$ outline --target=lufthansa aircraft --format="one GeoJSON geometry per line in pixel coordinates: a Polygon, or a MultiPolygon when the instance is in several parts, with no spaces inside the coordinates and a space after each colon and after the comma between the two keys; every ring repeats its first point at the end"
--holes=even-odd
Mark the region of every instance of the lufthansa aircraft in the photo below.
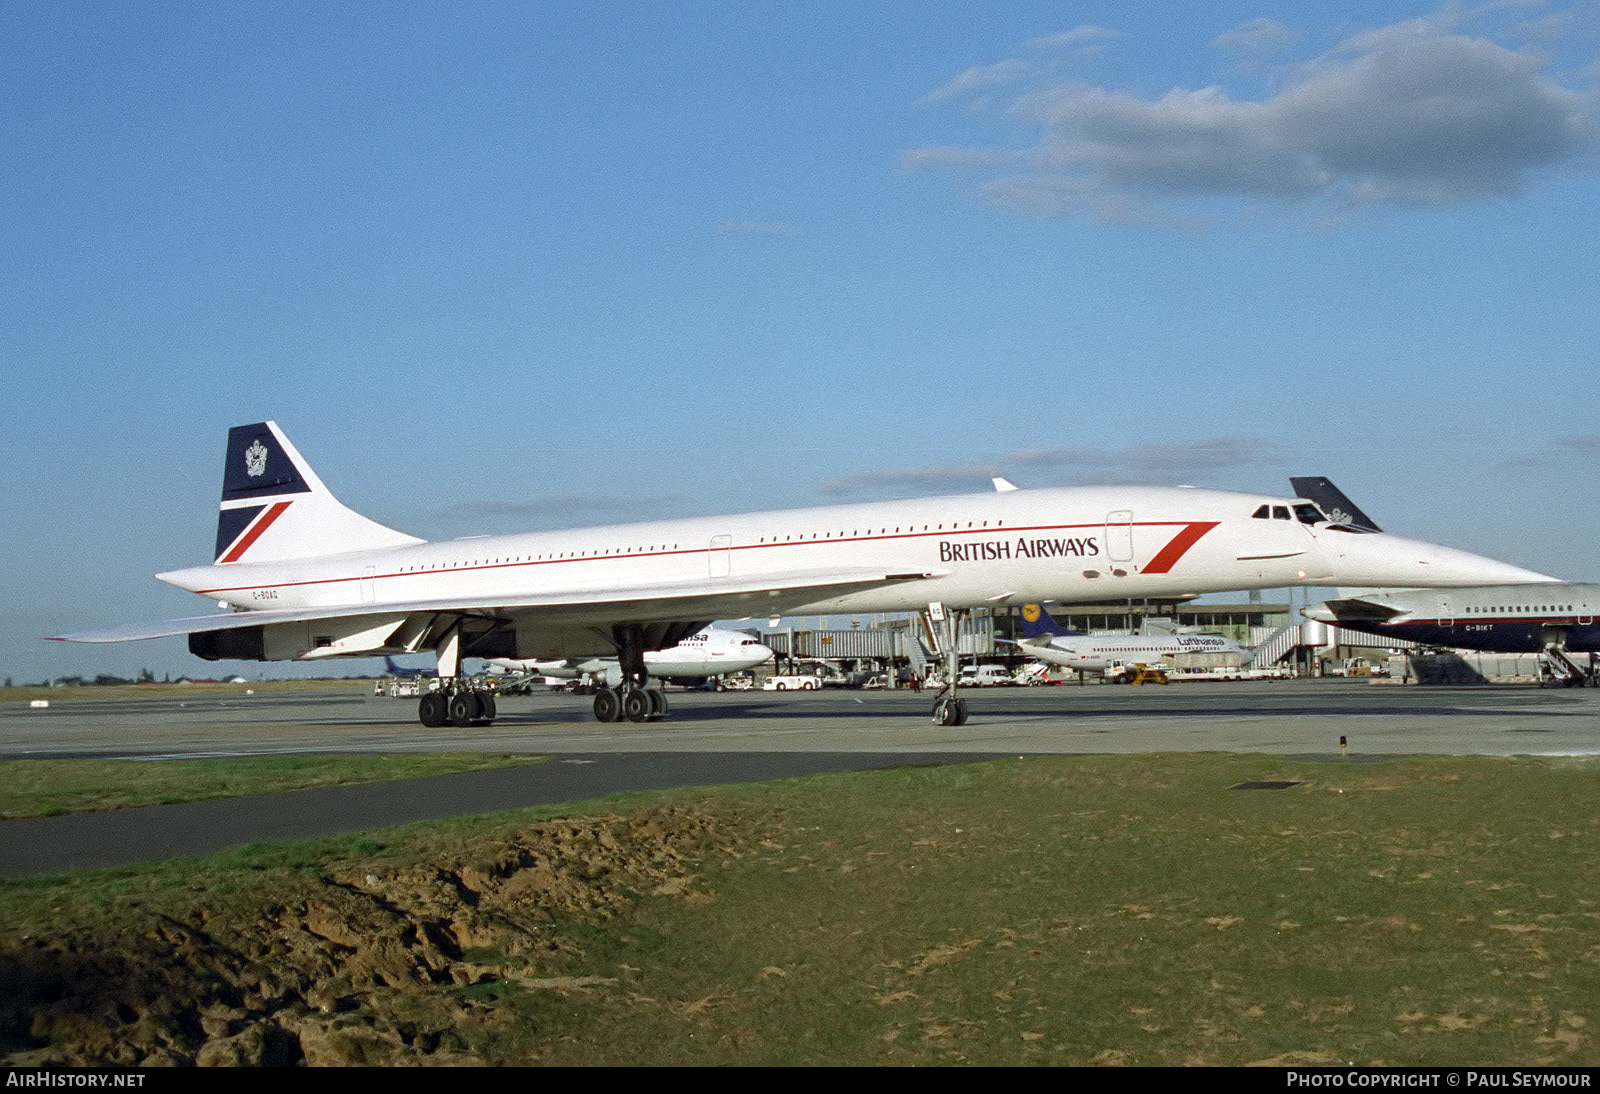
{"type": "Polygon", "coordinates": [[[1245,657],[1245,650],[1223,635],[1200,633],[1126,636],[1118,635],[1092,636],[1061,627],[1040,604],[1024,604],[1021,610],[1023,638],[1015,642],[1020,651],[1041,661],[1076,671],[1103,675],[1121,666],[1138,665],[1165,665],[1164,658],[1187,653],[1230,653],[1245,657]]]}
{"type": "MultiPolygon", "coordinates": [[[[651,677],[658,680],[702,682],[707,679],[751,669],[774,658],[774,650],[744,632],[709,625],[668,649],[644,652],[643,662],[651,677]]],[[[620,660],[614,655],[608,657],[582,657],[553,660],[527,660],[493,659],[491,664],[510,671],[540,675],[556,679],[581,680],[587,677],[614,688],[622,684],[620,660]]]]}
{"type": "MultiPolygon", "coordinates": [[[[294,660],[436,652],[442,687],[419,701],[423,724],[490,722],[494,704],[459,675],[462,657],[548,659],[598,655],[619,657],[624,685],[599,691],[593,705],[600,720],[647,720],[665,709],[659,689],[648,688],[644,652],[671,646],[715,619],[907,611],[1057,600],[1075,602],[1297,585],[1408,587],[1551,581],[1547,576],[1461,551],[1382,533],[1354,535],[1304,500],[1194,489],[1127,486],[1021,490],[428,542],[373,522],[337,501],[274,422],[235,427],[229,432],[214,561],[157,575],[159,579],[219,603],[228,613],[61,636],[75,641],[108,642],[187,634],[191,652],[206,659],[294,660]]],[[[947,694],[934,711],[941,725],[965,720],[962,702],[947,694]]]]}
{"type": "Polygon", "coordinates": [[[1406,639],[1426,645],[1497,652],[1542,652],[1558,660],[1569,683],[1581,683],[1589,674],[1568,659],[1568,653],[1600,652],[1600,584],[1554,583],[1550,584],[1388,591],[1371,590],[1307,607],[1303,614],[1312,619],[1369,634],[1406,639]]]}

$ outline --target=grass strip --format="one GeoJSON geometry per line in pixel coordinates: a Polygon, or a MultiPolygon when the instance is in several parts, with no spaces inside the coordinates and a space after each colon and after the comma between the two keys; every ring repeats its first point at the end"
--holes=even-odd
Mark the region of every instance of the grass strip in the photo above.
{"type": "Polygon", "coordinates": [[[200,969],[156,1003],[87,993],[78,1012],[48,1023],[34,1011],[0,1022],[8,1062],[67,1061],[263,1061],[256,1045],[311,1063],[681,1064],[1596,1065],[1600,1006],[1600,765],[1590,759],[1433,757],[1354,764],[1203,754],[1056,757],[815,777],[758,785],[630,796],[599,804],[406,827],[340,841],[266,847],[144,869],[0,885],[0,972],[8,997],[71,1001],[69,970],[119,961],[106,993],[200,969]],[[1290,784],[1279,789],[1229,790],[1250,782],[1290,784]]]}

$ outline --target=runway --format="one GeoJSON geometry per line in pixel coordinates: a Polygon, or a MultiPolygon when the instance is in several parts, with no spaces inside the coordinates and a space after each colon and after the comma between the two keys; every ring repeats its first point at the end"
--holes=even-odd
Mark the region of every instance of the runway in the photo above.
{"type": "Polygon", "coordinates": [[[1059,753],[1173,751],[1336,752],[1341,734],[1355,753],[1581,754],[1600,751],[1600,689],[1542,689],[1534,687],[1425,688],[1331,679],[1156,685],[973,689],[965,692],[973,714],[965,727],[937,727],[929,720],[933,695],[902,691],[732,692],[719,694],[671,690],[671,718],[660,723],[596,723],[585,698],[553,693],[500,700],[500,718],[490,727],[426,729],[416,722],[415,699],[375,698],[357,681],[347,693],[235,692],[117,699],[74,698],[37,711],[19,703],[0,708],[0,758],[170,758],[312,752],[488,751],[518,754],[670,752],[917,753],[1059,753]]]}
{"type": "Polygon", "coordinates": [[[0,823],[0,876],[13,877],[203,853],[247,842],[329,835],[412,821],[598,798],[618,792],[763,780],[811,773],[1042,754],[1228,751],[1371,761],[1398,754],[1589,755],[1600,753],[1600,689],[1422,688],[1325,680],[975,690],[968,695],[973,717],[963,727],[937,727],[928,718],[933,696],[906,692],[672,692],[672,717],[661,723],[594,723],[583,698],[552,694],[502,700],[498,721],[491,727],[429,730],[415,722],[415,699],[377,698],[356,682],[348,694],[271,692],[67,700],[38,711],[19,704],[0,709],[0,760],[80,758],[155,760],[313,752],[486,751],[551,757],[551,762],[501,771],[0,823]]]}

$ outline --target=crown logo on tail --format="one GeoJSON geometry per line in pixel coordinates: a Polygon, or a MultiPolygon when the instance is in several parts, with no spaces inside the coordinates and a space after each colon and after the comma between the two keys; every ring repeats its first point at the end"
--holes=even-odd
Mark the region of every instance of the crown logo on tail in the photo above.
{"type": "Polygon", "coordinates": [[[245,463],[247,474],[253,478],[261,476],[265,472],[268,456],[268,449],[257,439],[245,453],[245,463]]]}

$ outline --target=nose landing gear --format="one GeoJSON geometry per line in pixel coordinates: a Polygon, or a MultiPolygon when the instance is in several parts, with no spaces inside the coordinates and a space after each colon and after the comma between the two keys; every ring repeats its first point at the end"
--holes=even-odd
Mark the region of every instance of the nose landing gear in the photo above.
{"type": "Polygon", "coordinates": [[[932,711],[932,723],[944,727],[965,725],[968,717],[967,702],[956,695],[960,672],[959,661],[959,609],[946,610],[942,604],[929,604],[928,619],[943,631],[942,641],[945,654],[945,683],[938,695],[932,711]]]}

